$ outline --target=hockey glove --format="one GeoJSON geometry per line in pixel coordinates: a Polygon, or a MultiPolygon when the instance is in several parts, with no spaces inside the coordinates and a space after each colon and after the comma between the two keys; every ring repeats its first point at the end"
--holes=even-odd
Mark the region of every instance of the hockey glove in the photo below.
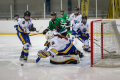
{"type": "Polygon", "coordinates": [[[51,55],[50,54],[48,51],[44,51],[40,50],[38,52],[38,56],[41,58],[45,58],[51,55]]]}
{"type": "Polygon", "coordinates": [[[48,31],[48,29],[45,29],[43,32],[43,34],[46,34],[48,31]]]}
{"type": "Polygon", "coordinates": [[[29,29],[29,31],[36,31],[36,29],[37,28],[33,27],[33,23],[29,29]]]}
{"type": "Polygon", "coordinates": [[[85,37],[85,40],[88,39],[89,39],[89,34],[87,33],[88,34],[83,34],[81,35],[85,37]]]}
{"type": "Polygon", "coordinates": [[[67,20],[66,23],[67,23],[66,26],[69,26],[70,25],[70,21],[67,20]]]}
{"type": "Polygon", "coordinates": [[[17,28],[18,26],[19,25],[15,25],[14,28],[17,28]]]}

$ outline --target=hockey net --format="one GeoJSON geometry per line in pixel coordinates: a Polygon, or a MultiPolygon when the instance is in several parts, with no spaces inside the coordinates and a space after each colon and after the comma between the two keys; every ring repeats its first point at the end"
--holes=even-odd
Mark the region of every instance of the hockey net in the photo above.
{"type": "Polygon", "coordinates": [[[100,67],[120,67],[120,38],[118,30],[117,31],[116,21],[112,20],[111,21],[109,20],[110,21],[102,20],[95,20],[97,21],[92,21],[91,24],[91,30],[90,28],[91,32],[91,66],[100,67]]]}

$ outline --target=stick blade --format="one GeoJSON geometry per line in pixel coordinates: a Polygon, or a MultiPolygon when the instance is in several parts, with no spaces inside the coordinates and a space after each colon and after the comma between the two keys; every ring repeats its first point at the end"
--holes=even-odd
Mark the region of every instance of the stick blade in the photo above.
{"type": "Polygon", "coordinates": [[[27,59],[27,62],[34,63],[36,63],[36,60],[34,59],[27,59]]]}

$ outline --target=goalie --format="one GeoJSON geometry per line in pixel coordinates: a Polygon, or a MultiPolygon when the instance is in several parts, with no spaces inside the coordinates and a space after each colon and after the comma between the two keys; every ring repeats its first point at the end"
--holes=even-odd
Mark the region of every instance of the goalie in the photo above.
{"type": "MultiPolygon", "coordinates": [[[[38,61],[42,58],[45,58],[49,56],[51,56],[51,62],[54,63],[58,63],[54,60],[53,62],[53,58],[54,58],[58,55],[62,55],[62,57],[65,55],[74,54],[74,56],[68,56],[69,58],[69,61],[68,62],[71,63],[69,62],[77,63],[75,62],[79,63],[79,57],[83,57],[83,55],[80,51],[76,50],[76,48],[73,44],[72,40],[67,38],[68,37],[63,36],[59,34],[56,34],[54,35],[53,31],[49,31],[46,33],[46,37],[45,35],[46,39],[50,42],[50,47],[47,48],[49,49],[43,50],[39,50],[38,53],[38,58],[33,62],[37,62],[35,63],[40,62],[38,61]]],[[[60,62],[62,63],[66,63],[64,62],[68,60],[68,59],[64,58],[64,61],[60,62]]],[[[59,59],[55,59],[58,61],[62,61],[60,59],[58,60],[59,59]]],[[[28,61],[29,63],[29,58],[28,61]]],[[[59,58],[58,56],[57,58],[59,58]]]]}
{"type": "Polygon", "coordinates": [[[74,31],[71,33],[77,36],[76,37],[83,43],[83,50],[89,52],[91,51],[89,45],[89,23],[87,21],[87,16],[82,16],[82,20],[81,23],[76,24],[75,28],[74,26],[74,31]]]}

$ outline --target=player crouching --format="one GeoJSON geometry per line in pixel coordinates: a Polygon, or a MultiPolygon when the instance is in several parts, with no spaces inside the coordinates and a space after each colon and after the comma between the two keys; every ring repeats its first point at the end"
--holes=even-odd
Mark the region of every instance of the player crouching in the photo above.
{"type": "MultiPolygon", "coordinates": [[[[72,63],[76,64],[80,62],[80,60],[79,56],[82,57],[83,57],[83,54],[79,51],[75,49],[77,48],[73,45],[73,41],[62,35],[58,34],[54,34],[54,33],[53,31],[49,31],[45,34],[47,35],[45,36],[48,41],[50,42],[50,46],[45,50],[39,50],[38,53],[38,57],[37,59],[32,61],[33,62],[37,62],[35,63],[40,62],[38,61],[42,58],[48,58],[46,57],[50,56],[50,62],[56,64],[67,64],[72,63]],[[72,55],[69,54],[73,53],[72,54],[72,55]]],[[[31,62],[31,60],[29,59],[26,61],[31,62]]]]}

